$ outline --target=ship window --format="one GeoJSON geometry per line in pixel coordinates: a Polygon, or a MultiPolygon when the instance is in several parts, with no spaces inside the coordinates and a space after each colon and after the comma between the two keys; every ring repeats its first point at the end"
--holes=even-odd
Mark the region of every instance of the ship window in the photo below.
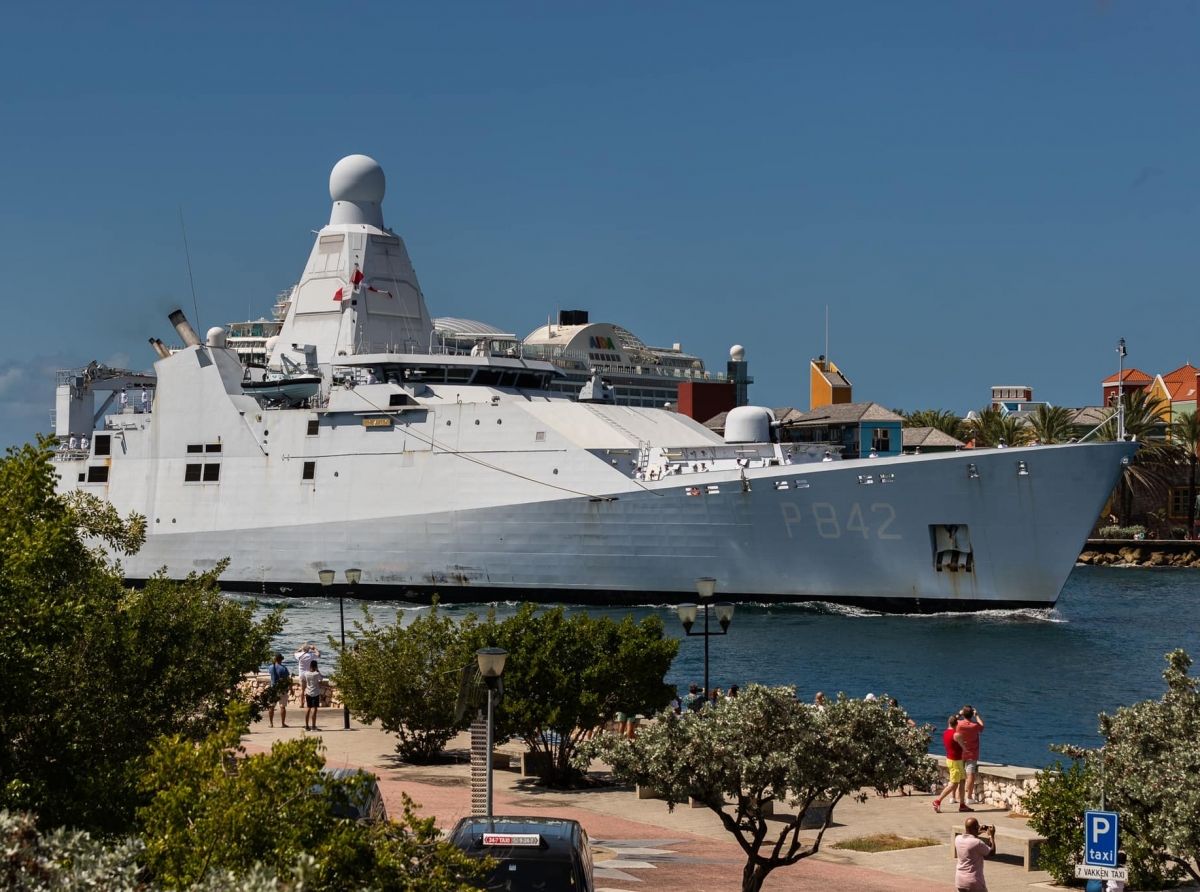
{"type": "Polygon", "coordinates": [[[541,379],[540,375],[529,373],[519,375],[516,387],[528,389],[539,389],[541,379]]]}
{"type": "Polygon", "coordinates": [[[303,463],[302,474],[302,480],[315,480],[315,461],[306,461],[303,463]]]}
{"type": "Polygon", "coordinates": [[[109,468],[106,464],[88,467],[87,478],[87,483],[108,483],[109,468]]]}
{"type": "MultiPolygon", "coordinates": [[[[535,431],[535,442],[545,442],[545,431],[535,431]]],[[[615,459],[614,462],[615,465],[615,459]]]]}
{"type": "Polygon", "coordinates": [[[222,447],[221,443],[211,443],[206,445],[204,450],[208,453],[219,453],[222,451],[222,447]]]}
{"type": "Polygon", "coordinates": [[[111,454],[111,435],[96,435],[93,442],[94,450],[94,455],[99,456],[107,456],[111,454]]]}
{"type": "Polygon", "coordinates": [[[189,444],[187,447],[187,453],[191,454],[194,453],[203,453],[203,444],[189,444]]]}
{"type": "Polygon", "coordinates": [[[504,372],[500,386],[507,387],[514,387],[517,379],[517,372],[504,372]]]}
{"type": "Polygon", "coordinates": [[[85,473],[81,472],[78,475],[78,482],[83,483],[81,482],[85,482],[86,477],[85,473]]]}
{"type": "Polygon", "coordinates": [[[309,419],[307,425],[307,436],[317,436],[319,433],[319,419],[309,419]]]}
{"type": "Polygon", "coordinates": [[[472,373],[471,368],[448,368],[446,375],[448,383],[466,383],[470,380],[472,373]]]}
{"type": "Polygon", "coordinates": [[[473,383],[482,386],[495,386],[499,384],[503,375],[499,370],[485,369],[476,371],[473,383]]]}
{"type": "Polygon", "coordinates": [[[200,482],[202,471],[202,465],[197,463],[198,464],[187,464],[185,468],[185,482],[200,482]]]}
{"type": "Polygon", "coordinates": [[[219,482],[220,467],[220,463],[208,463],[204,465],[203,474],[203,482],[219,482]]]}

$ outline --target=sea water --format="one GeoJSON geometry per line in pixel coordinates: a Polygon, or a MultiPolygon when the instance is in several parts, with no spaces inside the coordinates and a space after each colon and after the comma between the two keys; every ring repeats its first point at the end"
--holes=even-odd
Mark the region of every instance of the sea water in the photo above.
{"type": "MultiPolygon", "coordinates": [[[[1163,694],[1164,654],[1178,647],[1200,660],[1200,570],[1153,570],[1079,567],[1071,574],[1055,610],[894,616],[829,605],[737,606],[728,635],[710,638],[710,683],[723,689],[752,682],[795,686],[798,696],[809,701],[815,693],[895,696],[915,720],[943,729],[948,715],[971,703],[985,721],[981,759],[1038,768],[1055,760],[1050,744],[1100,745],[1097,713],[1163,694]]],[[[325,653],[321,665],[327,672],[337,668],[327,637],[340,635],[337,598],[268,598],[259,601],[259,613],[282,605],[287,624],[274,646],[289,658],[301,643],[311,642],[325,653]]],[[[661,616],[668,633],[683,640],[667,680],[685,691],[688,682],[703,682],[703,638],[685,637],[673,608],[664,606],[588,610],[591,614],[661,616]]],[[[392,602],[367,603],[377,623],[408,622],[429,609],[392,602]]],[[[360,601],[345,600],[348,641],[362,615],[360,601]]],[[[490,605],[441,607],[451,617],[486,612],[490,605]]],[[[495,605],[500,618],[513,614],[515,604],[495,605]]],[[[710,628],[719,631],[714,615],[710,628]]]]}

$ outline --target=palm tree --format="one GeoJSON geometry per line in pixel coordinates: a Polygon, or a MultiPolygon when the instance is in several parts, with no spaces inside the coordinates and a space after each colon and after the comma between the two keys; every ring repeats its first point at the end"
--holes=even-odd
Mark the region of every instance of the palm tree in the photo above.
{"type": "MultiPolygon", "coordinates": [[[[1167,407],[1166,401],[1144,390],[1125,391],[1123,398],[1125,431],[1127,436],[1142,442],[1156,435],[1161,435],[1165,429],[1164,417],[1167,407]]],[[[1112,418],[1101,427],[1097,435],[1098,440],[1117,440],[1117,418],[1115,413],[1112,418]]]]}
{"type": "Polygon", "coordinates": [[[948,435],[960,440],[966,439],[963,421],[961,417],[947,410],[935,409],[928,409],[909,412],[899,412],[905,419],[904,426],[909,428],[924,427],[934,428],[948,435]]]}
{"type": "Polygon", "coordinates": [[[966,438],[974,439],[976,447],[998,447],[1002,440],[1008,446],[1018,446],[1028,442],[1030,434],[1028,429],[1022,421],[1013,415],[1005,416],[999,409],[988,407],[975,412],[975,417],[965,422],[966,438]]]}
{"type": "Polygon", "coordinates": [[[1071,410],[1064,407],[1039,404],[1028,422],[1031,433],[1041,444],[1049,444],[1065,442],[1073,436],[1073,414],[1071,410]]]}
{"type": "MultiPolygon", "coordinates": [[[[1135,496],[1143,495],[1156,500],[1165,500],[1171,481],[1171,472],[1177,465],[1180,454],[1179,448],[1166,440],[1152,438],[1163,431],[1162,415],[1166,405],[1163,399],[1142,390],[1131,390],[1124,394],[1126,436],[1143,444],[1126,467],[1114,491],[1114,504],[1118,506],[1121,524],[1127,525],[1135,496]]],[[[1117,419],[1116,414],[1098,430],[1097,438],[1101,440],[1117,440],[1117,419]]]]}
{"type": "Polygon", "coordinates": [[[1191,537],[1195,532],[1197,467],[1200,462],[1200,416],[1195,412],[1177,416],[1170,426],[1170,441],[1186,453],[1186,459],[1190,467],[1190,475],[1188,493],[1187,537],[1191,537]]]}

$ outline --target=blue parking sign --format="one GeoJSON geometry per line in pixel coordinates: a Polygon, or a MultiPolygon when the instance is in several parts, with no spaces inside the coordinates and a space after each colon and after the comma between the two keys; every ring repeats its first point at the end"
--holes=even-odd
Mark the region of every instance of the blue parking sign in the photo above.
{"type": "Polygon", "coordinates": [[[1085,811],[1085,839],[1084,864],[1090,866],[1116,867],[1118,847],[1118,813],[1102,811],[1085,811]]]}

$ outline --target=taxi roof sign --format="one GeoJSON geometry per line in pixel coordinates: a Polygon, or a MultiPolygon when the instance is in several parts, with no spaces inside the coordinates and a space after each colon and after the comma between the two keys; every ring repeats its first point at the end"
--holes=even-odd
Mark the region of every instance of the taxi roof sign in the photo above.
{"type": "Polygon", "coordinates": [[[541,834],[508,834],[484,833],[482,839],[483,846],[500,846],[513,847],[517,846],[532,847],[538,847],[541,843],[541,834]]]}

